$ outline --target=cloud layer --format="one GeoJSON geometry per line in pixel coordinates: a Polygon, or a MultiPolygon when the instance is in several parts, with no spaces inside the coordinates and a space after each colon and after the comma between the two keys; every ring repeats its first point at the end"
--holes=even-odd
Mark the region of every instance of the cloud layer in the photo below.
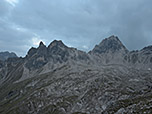
{"type": "Polygon", "coordinates": [[[87,51],[91,49],[103,39],[112,35],[112,34],[117,35],[120,39],[126,46],[129,50],[136,49],[140,49],[147,45],[152,44],[152,37],[151,33],[152,29],[152,22],[151,24],[152,16],[152,6],[151,8],[152,1],[150,0],[143,1],[143,0],[95,0],[0,0],[0,51],[5,51],[5,50],[17,52],[18,55],[25,55],[28,49],[32,46],[36,46],[40,40],[44,41],[48,45],[52,40],[57,39],[63,40],[66,45],[79,48],[87,51]]]}

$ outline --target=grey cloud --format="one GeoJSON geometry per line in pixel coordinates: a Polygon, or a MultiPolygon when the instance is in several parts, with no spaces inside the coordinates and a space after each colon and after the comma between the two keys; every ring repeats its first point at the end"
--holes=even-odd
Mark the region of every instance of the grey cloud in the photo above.
{"type": "Polygon", "coordinates": [[[151,5],[152,1],[149,0],[145,1],[140,0],[135,2],[135,0],[133,3],[130,1],[125,3],[125,8],[123,5],[119,5],[118,8],[118,9],[122,9],[124,10],[119,10],[118,17],[115,24],[111,28],[111,32],[114,33],[118,34],[122,39],[125,43],[129,49],[140,49],[149,44],[152,43],[152,38],[150,34],[147,33],[150,31],[152,31],[152,26],[151,22],[150,22],[152,18],[151,14],[152,14],[151,6],[149,5],[150,3],[151,5]],[[133,4],[129,4],[130,3],[131,3],[133,4]]]}
{"type": "Polygon", "coordinates": [[[30,38],[29,40],[29,38],[33,36],[33,34],[29,32],[24,30],[24,31],[19,30],[11,24],[7,22],[4,21],[6,20],[1,20],[0,25],[3,25],[0,28],[0,51],[10,51],[17,52],[18,55],[23,55],[21,56],[25,55],[26,50],[31,46],[29,43],[30,38]]]}
{"type": "Polygon", "coordinates": [[[0,15],[1,17],[6,15],[10,10],[12,8],[11,5],[10,5],[4,0],[0,0],[0,15]]]}

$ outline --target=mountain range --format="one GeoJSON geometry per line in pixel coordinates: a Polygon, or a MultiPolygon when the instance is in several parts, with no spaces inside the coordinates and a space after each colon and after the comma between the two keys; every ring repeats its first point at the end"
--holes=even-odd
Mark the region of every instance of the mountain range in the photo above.
{"type": "Polygon", "coordinates": [[[0,60],[0,113],[3,114],[73,114],[119,114],[126,113],[130,114],[134,113],[143,114],[152,114],[152,46],[148,46],[140,50],[134,51],[129,51],[122,43],[117,36],[109,36],[109,38],[105,38],[102,42],[95,46],[92,50],[87,53],[83,51],[70,47],[66,46],[61,40],[55,40],[51,42],[49,46],[45,46],[42,41],[37,48],[32,47],[24,58],[15,56],[13,58],[5,57],[5,59],[0,60]]]}
{"type": "Polygon", "coordinates": [[[18,56],[16,54],[12,52],[10,53],[7,51],[3,52],[0,52],[0,60],[3,61],[7,60],[9,58],[14,58],[18,56]]]}

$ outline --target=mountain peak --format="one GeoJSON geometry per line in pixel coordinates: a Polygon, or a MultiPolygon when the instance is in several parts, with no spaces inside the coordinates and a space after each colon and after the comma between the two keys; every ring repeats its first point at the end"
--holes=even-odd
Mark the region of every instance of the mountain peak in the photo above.
{"type": "Polygon", "coordinates": [[[60,40],[53,40],[55,41],[51,42],[49,46],[48,47],[48,48],[57,47],[68,47],[60,40]]]}
{"type": "Polygon", "coordinates": [[[42,41],[39,43],[39,47],[46,47],[42,41]]]}
{"type": "Polygon", "coordinates": [[[120,41],[118,37],[114,35],[112,35],[108,38],[105,39],[112,39],[119,40],[120,41]]]}
{"type": "Polygon", "coordinates": [[[113,52],[121,50],[127,51],[126,47],[124,46],[117,36],[111,35],[113,36],[108,37],[110,38],[106,38],[98,45],[96,45],[92,52],[95,53],[101,53],[99,54],[103,53],[108,52],[110,51],[113,52]]]}
{"type": "Polygon", "coordinates": [[[42,41],[39,43],[39,44],[38,48],[35,48],[33,47],[29,50],[27,55],[29,56],[27,57],[30,57],[37,53],[37,54],[42,55],[45,53],[46,53],[47,49],[47,48],[42,41]]]}
{"type": "Polygon", "coordinates": [[[110,44],[113,45],[119,45],[117,44],[121,45],[119,44],[123,45],[117,36],[112,35],[112,36],[109,37],[104,39],[99,45],[104,45],[102,44],[106,45],[110,44]]]}

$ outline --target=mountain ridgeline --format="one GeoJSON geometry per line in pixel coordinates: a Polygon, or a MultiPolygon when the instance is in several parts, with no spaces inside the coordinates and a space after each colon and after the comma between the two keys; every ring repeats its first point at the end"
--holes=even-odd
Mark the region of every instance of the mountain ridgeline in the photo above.
{"type": "Polygon", "coordinates": [[[122,43],[117,36],[110,36],[97,45],[92,50],[87,53],[65,45],[62,41],[53,40],[47,48],[41,41],[37,48],[32,47],[24,58],[15,57],[7,59],[0,60],[0,113],[5,114],[27,113],[32,114],[34,113],[39,114],[107,114],[134,113],[143,113],[152,114],[152,74],[152,45],[136,51],[129,51],[122,43]]]}
{"type": "Polygon", "coordinates": [[[122,43],[118,38],[117,36],[111,36],[111,37],[104,39],[100,44],[95,46],[93,50],[88,53],[75,49],[77,48],[72,48],[68,47],[61,41],[54,40],[47,48],[41,41],[38,48],[33,48],[33,47],[29,50],[27,55],[24,59],[26,62],[25,66],[30,69],[35,68],[35,69],[40,68],[48,63],[51,63],[52,65],[57,63],[61,64],[68,61],[76,61],[80,62],[81,61],[86,62],[90,62],[90,64],[97,64],[99,63],[104,65],[109,64],[118,64],[130,66],[143,69],[143,64],[145,69],[150,68],[152,67],[152,50],[151,46],[146,47],[139,51],[129,51],[122,43]]]}
{"type": "Polygon", "coordinates": [[[0,52],[0,60],[3,61],[7,60],[9,58],[16,58],[18,56],[16,54],[12,52],[13,53],[9,53],[8,51],[4,52],[0,52]]]}

